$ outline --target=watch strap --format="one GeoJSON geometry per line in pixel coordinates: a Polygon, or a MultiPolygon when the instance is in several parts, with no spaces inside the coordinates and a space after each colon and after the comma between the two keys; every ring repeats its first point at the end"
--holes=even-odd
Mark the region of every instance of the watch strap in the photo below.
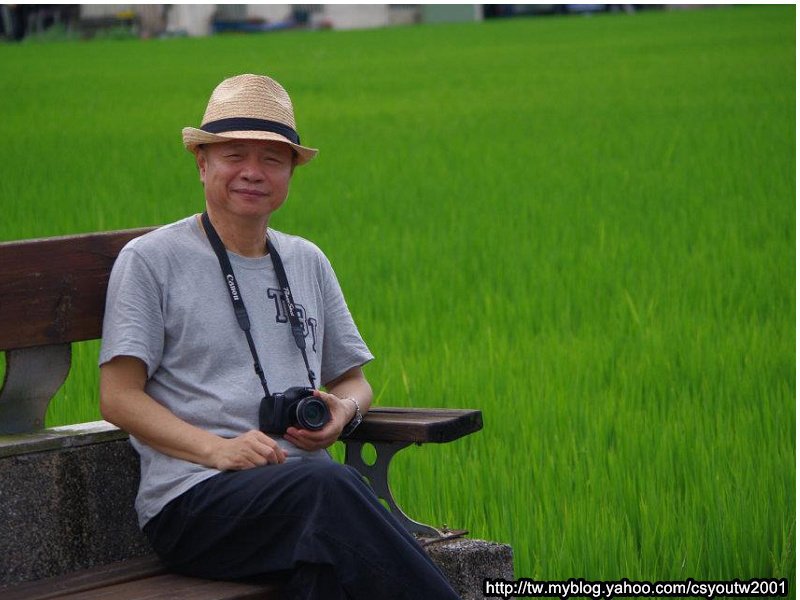
{"type": "Polygon", "coordinates": [[[345,426],[342,431],[340,437],[345,438],[350,436],[361,423],[363,420],[363,416],[361,412],[360,407],[358,403],[354,397],[350,397],[346,399],[352,401],[355,406],[355,413],[352,419],[345,426]]]}

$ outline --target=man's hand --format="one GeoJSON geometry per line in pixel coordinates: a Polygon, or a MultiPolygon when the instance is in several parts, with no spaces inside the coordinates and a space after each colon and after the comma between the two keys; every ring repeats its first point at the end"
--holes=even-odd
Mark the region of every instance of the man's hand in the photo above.
{"type": "Polygon", "coordinates": [[[222,471],[247,469],[268,464],[279,464],[285,462],[286,454],[272,438],[257,430],[252,430],[231,439],[221,437],[212,449],[209,462],[217,469],[222,471]]]}
{"type": "Polygon", "coordinates": [[[325,401],[331,414],[331,419],[322,429],[314,431],[289,427],[286,432],[284,438],[299,448],[310,451],[327,448],[337,441],[343,429],[355,415],[355,406],[352,400],[340,398],[332,393],[316,390],[313,395],[325,401]]]}

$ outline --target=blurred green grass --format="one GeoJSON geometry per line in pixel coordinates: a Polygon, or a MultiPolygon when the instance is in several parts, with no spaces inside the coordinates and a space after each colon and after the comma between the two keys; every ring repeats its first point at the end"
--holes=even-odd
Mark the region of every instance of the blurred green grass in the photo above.
{"type": "MultiPolygon", "coordinates": [[[[349,32],[302,32],[246,37],[0,46],[0,106],[5,143],[0,148],[0,241],[167,223],[202,209],[202,194],[190,156],[180,146],[180,127],[199,124],[210,90],[224,77],[243,72],[271,73],[291,91],[303,142],[322,149],[317,161],[297,171],[289,201],[271,225],[315,240],[331,258],[360,328],[378,359],[366,370],[381,405],[473,407],[484,410],[485,431],[453,444],[409,450],[397,457],[392,476],[399,502],[417,520],[469,528],[473,535],[513,543],[517,575],[545,579],[714,579],[794,576],[795,552],[795,165],[794,6],[738,7],[712,10],[504,21],[349,32]]],[[[76,367],[49,412],[49,424],[96,419],[96,341],[76,345],[76,367]]]]}

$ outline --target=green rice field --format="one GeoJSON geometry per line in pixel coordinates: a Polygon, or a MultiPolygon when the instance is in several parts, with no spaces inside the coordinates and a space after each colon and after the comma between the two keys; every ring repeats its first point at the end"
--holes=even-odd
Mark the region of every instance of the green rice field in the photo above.
{"type": "MultiPolygon", "coordinates": [[[[330,256],[357,322],[377,359],[365,369],[381,406],[466,407],[483,410],[485,430],[453,444],[408,449],[397,458],[391,475],[399,502],[415,520],[469,529],[471,536],[513,544],[516,576],[542,579],[719,580],[786,576],[795,595],[795,7],[788,5],[509,20],[344,32],[305,32],[167,40],[0,44],[0,241],[164,224],[203,209],[203,194],[191,157],[180,144],[180,128],[199,124],[211,89],[225,77],[243,72],[268,73],[284,84],[294,99],[301,138],[321,150],[317,159],[296,172],[289,200],[270,225],[314,240],[330,256]]],[[[75,345],[76,365],[47,415],[51,425],[98,419],[96,341],[75,345]]]]}

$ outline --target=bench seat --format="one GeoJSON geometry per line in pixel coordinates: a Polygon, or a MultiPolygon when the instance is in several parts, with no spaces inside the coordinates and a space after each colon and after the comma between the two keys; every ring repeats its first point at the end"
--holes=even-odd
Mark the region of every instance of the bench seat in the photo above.
{"type": "Polygon", "coordinates": [[[127,560],[7,588],[0,588],[0,596],[5,600],[167,600],[193,600],[278,599],[278,585],[266,583],[218,581],[188,577],[169,573],[154,555],[127,560]]]}

